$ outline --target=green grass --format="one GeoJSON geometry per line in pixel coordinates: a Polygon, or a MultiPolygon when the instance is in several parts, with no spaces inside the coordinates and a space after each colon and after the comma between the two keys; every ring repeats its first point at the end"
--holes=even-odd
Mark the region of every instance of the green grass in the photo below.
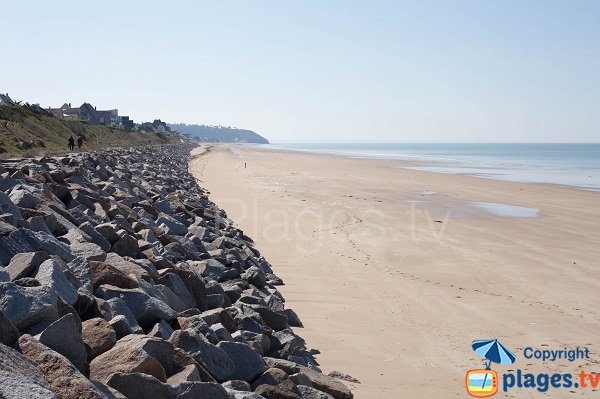
{"type": "Polygon", "coordinates": [[[167,144],[181,142],[178,137],[170,134],[144,133],[124,130],[90,123],[78,120],[65,120],[39,113],[29,107],[16,105],[10,106],[0,105],[0,157],[20,155],[45,155],[58,154],[67,152],[67,140],[71,135],[76,139],[81,133],[86,143],[82,149],[86,151],[96,149],[97,138],[101,148],[112,147],[150,145],[148,144],[167,144]],[[17,146],[18,142],[30,143],[31,148],[20,150],[17,146]]]}

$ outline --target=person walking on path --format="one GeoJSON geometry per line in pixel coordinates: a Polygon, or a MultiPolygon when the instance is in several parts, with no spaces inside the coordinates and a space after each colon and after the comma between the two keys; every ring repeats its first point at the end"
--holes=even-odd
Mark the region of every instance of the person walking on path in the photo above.
{"type": "Polygon", "coordinates": [[[80,151],[83,144],[83,137],[80,135],[79,134],[77,141],[78,148],[80,151]]]}
{"type": "Polygon", "coordinates": [[[72,151],[74,150],[75,142],[74,138],[71,135],[68,140],[68,147],[70,151],[72,151]]]}

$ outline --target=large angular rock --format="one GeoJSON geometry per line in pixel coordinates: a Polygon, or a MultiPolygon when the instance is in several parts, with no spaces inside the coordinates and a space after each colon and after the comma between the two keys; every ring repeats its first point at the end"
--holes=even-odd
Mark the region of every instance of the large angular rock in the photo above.
{"type": "MultiPolygon", "coordinates": [[[[5,192],[0,191],[0,214],[3,213],[8,213],[13,214],[15,218],[19,219],[23,218],[21,213],[19,209],[14,205],[9,196],[4,193],[5,192]]],[[[4,178],[1,179],[4,180],[4,178]]]]}
{"type": "Polygon", "coordinates": [[[119,298],[123,300],[131,311],[139,325],[143,327],[145,326],[150,327],[161,320],[171,321],[177,317],[177,313],[165,303],[157,299],[150,296],[140,289],[125,289],[107,285],[102,285],[96,290],[96,294],[103,299],[108,300],[115,298],[119,298]]]}
{"type": "Polygon", "coordinates": [[[50,325],[40,334],[36,338],[44,345],[67,358],[83,375],[89,375],[89,366],[87,360],[87,354],[86,349],[80,335],[79,328],[74,316],[70,312],[50,325]]]}
{"type": "Polygon", "coordinates": [[[185,236],[187,233],[187,227],[172,217],[163,213],[161,213],[157,219],[156,224],[160,226],[164,224],[173,234],[181,236],[185,236]]]}
{"type": "Polygon", "coordinates": [[[124,343],[120,345],[119,341],[112,349],[98,356],[91,361],[90,366],[90,378],[105,383],[109,380],[110,376],[115,373],[142,373],[150,375],[163,382],[166,382],[166,373],[160,362],[139,346],[131,346],[124,343]]]}
{"type": "Polygon", "coordinates": [[[217,344],[217,347],[223,350],[233,362],[235,366],[235,372],[229,377],[232,379],[243,380],[249,382],[253,381],[256,377],[262,373],[267,369],[267,365],[260,355],[247,345],[241,343],[224,341],[217,344]]]}
{"type": "Polygon", "coordinates": [[[269,368],[276,368],[280,369],[284,371],[289,375],[298,373],[300,369],[297,364],[288,360],[268,357],[263,357],[264,361],[265,361],[269,368]]]}
{"type": "Polygon", "coordinates": [[[173,387],[178,390],[184,385],[188,382],[202,382],[202,377],[199,370],[197,365],[191,364],[185,367],[181,370],[168,378],[167,383],[173,387]]]}
{"type": "Polygon", "coordinates": [[[196,333],[190,330],[177,330],[172,335],[169,340],[174,346],[183,350],[188,353],[212,375],[216,380],[221,382],[230,379],[229,377],[235,372],[235,364],[223,350],[212,344],[203,336],[196,333]]]}
{"type": "Polygon", "coordinates": [[[85,222],[80,225],[79,228],[90,237],[93,243],[97,245],[103,250],[108,253],[111,247],[111,243],[102,235],[96,230],[90,222],[85,222]]]}
{"type": "Polygon", "coordinates": [[[190,270],[186,270],[179,268],[173,268],[168,272],[174,274],[178,276],[183,282],[192,296],[193,296],[195,300],[196,306],[201,312],[207,309],[207,295],[206,288],[204,283],[196,273],[190,270]]]}
{"type": "Polygon", "coordinates": [[[90,262],[91,272],[91,281],[94,288],[96,288],[104,284],[122,288],[131,289],[138,288],[139,284],[132,278],[131,278],[120,270],[104,262],[90,262]]]}
{"type": "Polygon", "coordinates": [[[195,382],[190,384],[188,388],[182,393],[178,395],[176,399],[199,399],[203,398],[218,399],[230,399],[228,392],[219,384],[211,382],[195,382]]]}
{"type": "Polygon", "coordinates": [[[55,290],[60,298],[70,305],[76,304],[78,297],[76,288],[71,284],[65,275],[59,263],[55,259],[50,259],[43,262],[39,267],[34,277],[43,285],[49,286],[55,290]]]}
{"type": "Polygon", "coordinates": [[[115,253],[108,253],[105,262],[106,263],[117,269],[126,275],[134,275],[148,281],[152,280],[152,278],[148,271],[143,267],[135,262],[129,261],[125,259],[121,256],[115,253]]]}
{"type": "Polygon", "coordinates": [[[42,202],[42,201],[32,194],[26,190],[14,188],[10,193],[9,197],[13,203],[17,206],[21,208],[29,208],[33,209],[42,202]]]}
{"type": "Polygon", "coordinates": [[[310,380],[314,388],[318,389],[320,391],[328,393],[336,399],[352,399],[353,395],[349,389],[342,383],[338,380],[327,375],[318,372],[310,368],[304,366],[298,365],[299,371],[307,376],[310,380]]]}
{"type": "Polygon", "coordinates": [[[163,383],[158,379],[151,375],[137,372],[131,373],[124,373],[118,372],[111,375],[107,381],[107,385],[119,391],[129,399],[171,399],[175,397],[175,391],[168,385],[163,383]]]}
{"type": "Polygon", "coordinates": [[[86,378],[63,356],[40,343],[28,335],[20,336],[18,343],[21,353],[36,365],[37,365],[50,385],[51,391],[60,399],[106,399],[106,397],[86,378]]]}
{"type": "Polygon", "coordinates": [[[334,399],[334,397],[327,393],[318,390],[312,387],[304,385],[297,385],[297,389],[300,393],[303,399],[334,399]]]}
{"type": "Polygon", "coordinates": [[[248,281],[251,284],[255,286],[260,289],[264,287],[266,283],[266,278],[265,274],[262,270],[255,266],[252,266],[246,270],[246,271],[241,277],[248,281]]]}
{"type": "Polygon", "coordinates": [[[0,344],[0,397],[4,399],[21,399],[25,398],[36,399],[55,399],[56,397],[50,389],[50,386],[44,375],[37,366],[28,359],[15,350],[4,345],[0,344]]]}
{"type": "Polygon", "coordinates": [[[221,277],[227,269],[222,263],[215,259],[208,259],[208,260],[196,262],[194,264],[196,268],[202,275],[202,276],[209,277],[215,280],[215,281],[219,281],[221,277]]]}
{"type": "Polygon", "coordinates": [[[254,381],[251,386],[254,392],[267,398],[280,399],[302,399],[302,398],[295,384],[291,381],[286,373],[279,369],[273,368],[267,370],[254,381]]]}
{"type": "Polygon", "coordinates": [[[18,339],[20,335],[19,331],[5,315],[0,311],[0,344],[3,344],[7,346],[12,346],[18,339]]]}
{"type": "Polygon", "coordinates": [[[5,270],[9,273],[11,280],[14,280],[30,276],[43,262],[49,259],[49,255],[44,252],[27,252],[23,253],[20,253],[14,256],[5,270]]]}
{"type": "Polygon", "coordinates": [[[143,333],[143,329],[139,326],[135,317],[129,308],[123,300],[117,297],[116,297],[104,302],[101,306],[104,318],[110,322],[118,336],[120,338],[131,333],[143,333]],[[121,329],[117,328],[116,323],[120,326],[122,323],[119,319],[124,319],[127,326],[127,334],[120,334],[121,329]]]}
{"type": "Polygon", "coordinates": [[[82,323],[82,339],[86,347],[88,355],[88,359],[92,360],[99,355],[111,349],[117,343],[117,335],[109,322],[101,318],[92,318],[94,319],[87,320],[82,323]]]}
{"type": "Polygon", "coordinates": [[[87,260],[92,261],[105,261],[107,254],[102,248],[95,244],[90,242],[75,242],[70,245],[72,253],[76,256],[81,257],[87,260]]]}
{"type": "Polygon", "coordinates": [[[73,260],[67,264],[67,268],[72,272],[83,288],[91,292],[93,291],[92,278],[92,272],[90,264],[85,258],[78,257],[73,260]]]}
{"type": "Polygon", "coordinates": [[[185,284],[179,276],[173,273],[165,273],[161,278],[156,281],[159,284],[165,285],[167,287],[182,301],[186,309],[196,307],[196,300],[192,295],[187,288],[185,284]]]}
{"type": "Polygon", "coordinates": [[[116,253],[123,257],[128,256],[132,258],[136,258],[140,256],[140,251],[137,240],[133,237],[126,233],[125,233],[111,246],[111,251],[116,253]]]}
{"type": "Polygon", "coordinates": [[[265,306],[259,305],[244,305],[259,313],[262,318],[269,327],[276,331],[280,331],[286,329],[288,326],[287,321],[287,317],[283,314],[275,312],[269,308],[265,306]]]}
{"type": "Polygon", "coordinates": [[[56,292],[51,287],[35,287],[27,288],[18,286],[12,283],[0,283],[0,310],[11,322],[16,328],[22,331],[35,324],[44,321],[53,321],[58,319],[57,298],[56,292]]]}

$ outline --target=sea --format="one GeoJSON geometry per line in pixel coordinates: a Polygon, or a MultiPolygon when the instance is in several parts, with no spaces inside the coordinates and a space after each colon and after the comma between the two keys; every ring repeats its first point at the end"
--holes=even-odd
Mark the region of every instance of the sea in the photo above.
{"type": "Polygon", "coordinates": [[[409,169],[454,174],[461,174],[492,179],[521,182],[547,183],[572,186],[587,190],[600,191],[600,143],[451,143],[273,143],[267,147],[326,154],[335,154],[361,158],[388,159],[408,161],[404,168],[409,169]]]}

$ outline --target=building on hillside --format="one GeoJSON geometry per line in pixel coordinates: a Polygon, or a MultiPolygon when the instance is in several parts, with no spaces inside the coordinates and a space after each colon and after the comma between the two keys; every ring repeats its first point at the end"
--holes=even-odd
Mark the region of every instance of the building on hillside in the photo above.
{"type": "Polygon", "coordinates": [[[88,103],[84,103],[78,108],[71,107],[71,103],[65,103],[61,108],[48,108],[47,110],[55,116],[64,119],[79,119],[93,123],[111,126],[116,126],[118,123],[118,109],[99,111],[95,107],[88,103]]]}
{"type": "Polygon", "coordinates": [[[4,94],[0,93],[0,105],[14,105],[15,103],[10,97],[8,94],[9,93],[4,94]]]}
{"type": "Polygon", "coordinates": [[[117,119],[117,126],[124,129],[128,130],[132,130],[133,129],[135,124],[134,123],[128,116],[118,116],[117,119]]]}

